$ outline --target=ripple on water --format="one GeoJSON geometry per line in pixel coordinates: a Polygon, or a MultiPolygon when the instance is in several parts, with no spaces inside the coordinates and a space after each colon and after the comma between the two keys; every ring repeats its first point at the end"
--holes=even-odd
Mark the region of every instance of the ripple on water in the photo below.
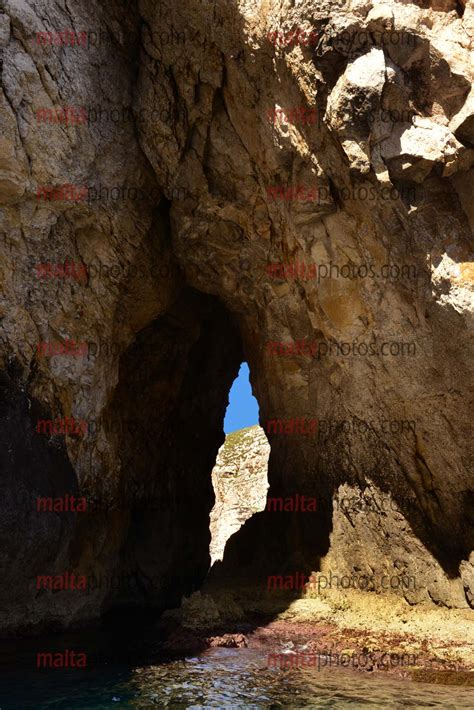
{"type": "Polygon", "coordinates": [[[349,708],[353,710],[360,708],[392,708],[397,710],[401,707],[426,708],[473,708],[473,690],[461,688],[443,687],[416,683],[392,678],[387,680],[370,675],[364,676],[337,671],[306,669],[268,669],[265,664],[266,659],[262,653],[251,649],[217,649],[204,652],[201,656],[171,663],[166,666],[155,665],[135,670],[133,681],[138,692],[132,707],[145,708],[147,702],[159,704],[163,707],[182,708],[189,710],[218,707],[273,708],[287,707],[294,708],[349,708]]]}
{"type": "Polygon", "coordinates": [[[463,710],[474,707],[473,690],[454,686],[446,687],[338,670],[306,668],[290,669],[266,668],[266,653],[259,650],[214,648],[191,658],[163,663],[152,662],[138,666],[109,664],[95,669],[35,672],[18,668],[8,679],[2,678],[0,684],[0,710],[104,710],[112,708],[128,708],[141,709],[156,707],[178,710],[201,710],[209,708],[247,708],[256,710],[286,708],[336,708],[340,710],[417,708],[437,708],[463,710]]]}

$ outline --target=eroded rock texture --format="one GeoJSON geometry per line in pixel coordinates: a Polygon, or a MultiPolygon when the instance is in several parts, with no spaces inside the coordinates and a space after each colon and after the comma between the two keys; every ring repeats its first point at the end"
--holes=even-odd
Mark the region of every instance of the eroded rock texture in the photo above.
{"type": "Polygon", "coordinates": [[[268,482],[267,477],[270,448],[263,429],[257,425],[228,434],[224,443],[219,450],[215,465],[212,471],[212,482],[216,500],[210,515],[211,544],[210,546],[211,562],[223,559],[226,542],[252,515],[266,509],[268,482]]]}
{"type": "Polygon", "coordinates": [[[263,584],[264,574],[328,566],[336,571],[406,572],[417,576],[417,594],[410,599],[461,607],[472,603],[472,449],[469,411],[472,377],[472,245],[473,207],[472,0],[318,2],[267,0],[72,1],[2,0],[0,19],[2,58],[0,165],[1,238],[0,242],[2,569],[0,625],[3,631],[65,625],[93,617],[114,604],[130,602],[169,606],[200,585],[209,564],[208,516],[213,502],[210,474],[220,443],[228,390],[244,354],[249,362],[264,429],[270,424],[269,490],[275,497],[303,493],[321,500],[321,516],[258,514],[229,543],[221,573],[263,584]],[[106,575],[92,593],[37,590],[37,575],[65,572],[106,575]],[[343,492],[366,492],[391,496],[397,510],[360,516],[332,505],[343,492]],[[61,497],[67,493],[88,496],[88,513],[35,513],[37,496],[61,497]],[[79,419],[79,432],[62,431],[37,433],[38,420],[79,419]],[[304,276],[268,270],[272,264],[317,264],[319,278],[304,276]],[[50,356],[49,343],[88,343],[87,353],[50,356]],[[296,434],[287,421],[302,417],[320,422],[316,434],[296,434]],[[135,581],[114,591],[106,579],[123,571],[135,581]],[[40,266],[66,263],[78,265],[75,275],[40,266]],[[347,269],[321,277],[329,264],[347,269]],[[272,355],[268,341],[288,344],[272,355]],[[310,349],[291,347],[303,339],[310,349]],[[359,265],[371,265],[370,278],[359,265]]]}

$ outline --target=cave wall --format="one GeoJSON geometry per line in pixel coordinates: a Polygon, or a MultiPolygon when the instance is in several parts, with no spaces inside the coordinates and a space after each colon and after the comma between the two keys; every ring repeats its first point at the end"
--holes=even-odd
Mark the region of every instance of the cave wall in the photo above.
{"type": "Polygon", "coordinates": [[[173,94],[178,117],[173,138],[162,149],[166,126],[141,122],[141,143],[159,179],[187,195],[171,204],[172,245],[190,283],[200,290],[217,295],[238,317],[264,428],[271,444],[269,495],[314,494],[322,504],[319,517],[257,515],[229,545],[222,575],[265,583],[264,569],[276,573],[323,568],[337,573],[412,574],[416,579],[416,591],[396,590],[412,603],[423,601],[463,607],[472,602],[472,566],[468,561],[472,548],[472,449],[468,414],[472,393],[472,212],[469,196],[473,186],[472,61],[473,5],[467,2],[463,13],[457,3],[293,3],[146,3],[139,7],[146,21],[137,107],[154,106],[173,94]],[[390,510],[362,516],[359,510],[340,510],[338,498],[367,494],[390,498],[390,510]],[[319,422],[317,436],[272,429],[271,421],[303,418],[319,422]],[[162,23],[186,34],[186,43],[162,42],[162,23]],[[299,275],[274,277],[269,264],[301,265],[299,275]],[[296,29],[315,32],[317,42],[287,40],[296,29]],[[297,188],[317,188],[318,200],[298,197],[297,188]],[[289,111],[304,108],[306,119],[288,118],[289,111]],[[305,340],[307,352],[298,354],[293,344],[305,340]],[[308,265],[316,265],[318,278],[309,276],[308,265]],[[287,349],[272,354],[272,343],[287,349]],[[382,277],[393,266],[395,277],[382,277]]]}
{"type": "Polygon", "coordinates": [[[258,576],[262,563],[273,571],[325,565],[336,571],[402,569],[417,576],[418,593],[410,599],[464,607],[472,598],[472,450],[468,404],[472,391],[472,92],[473,2],[370,3],[197,2],[63,2],[3,1],[0,7],[2,66],[0,165],[0,305],[3,438],[2,523],[7,537],[2,559],[12,584],[3,590],[2,630],[66,624],[96,616],[105,605],[146,600],[160,607],[196,587],[205,573],[209,535],[206,518],[212,504],[210,471],[223,436],[221,427],[228,389],[240,361],[240,334],[265,430],[268,420],[305,417],[320,422],[317,436],[267,433],[272,449],[269,474],[271,495],[315,494],[324,506],[318,520],[296,517],[277,520],[263,513],[247,523],[226,554],[226,574],[258,576]],[[90,595],[36,594],[33,581],[41,565],[59,571],[76,566],[89,572],[133,574],[136,586],[111,594],[106,583],[90,595]],[[415,267],[416,278],[272,277],[267,265],[282,262],[323,265],[370,264],[378,275],[385,264],[415,267]],[[57,497],[70,486],[107,503],[95,516],[57,515],[28,524],[24,503],[45,489],[57,497]],[[303,339],[311,343],[365,343],[375,354],[270,355],[268,342],[289,343],[303,339]],[[392,497],[397,511],[364,516],[332,507],[340,495],[365,491],[392,497]],[[38,419],[69,416],[89,424],[88,435],[29,436],[38,419]],[[87,344],[87,355],[47,356],[41,347],[68,340],[87,344]],[[157,515],[139,512],[143,499],[156,495],[185,508],[157,515]],[[317,42],[280,41],[271,34],[296,28],[315,31],[317,42]],[[87,264],[73,276],[44,275],[40,265],[66,263],[87,264]],[[88,33],[85,45],[54,46],[58,33],[67,29],[88,33]],[[303,108],[313,112],[290,123],[272,111],[303,108]],[[74,197],[45,198],[45,188],[75,186],[74,197]],[[407,344],[416,351],[381,356],[382,343],[407,344]],[[176,501],[178,480],[204,507],[176,501]],[[381,431],[381,422],[416,422],[403,431],[381,431]],[[296,187],[317,188],[318,200],[295,197],[296,187]],[[371,422],[367,431],[343,430],[346,422],[371,422]],[[191,464],[181,442],[192,440],[196,451],[191,464]],[[411,121],[385,120],[387,114],[416,115],[411,121]],[[395,44],[385,32],[394,30],[402,40],[395,44]],[[41,556],[35,556],[37,538],[43,542],[41,556]],[[67,120],[56,109],[74,109],[67,120]]]}
{"type": "Polygon", "coordinates": [[[229,389],[241,360],[241,343],[231,316],[213,297],[188,290],[172,251],[168,203],[139,144],[132,104],[137,74],[140,21],[134,5],[79,2],[69,9],[56,2],[46,12],[41,3],[2,3],[2,96],[0,286],[2,404],[1,509],[3,586],[0,625],[2,633],[42,631],[90,620],[117,604],[149,604],[161,609],[174,604],[200,584],[209,566],[209,513],[214,502],[210,472],[223,437],[222,424],[229,389]],[[43,199],[42,187],[87,186],[87,199],[43,199]],[[59,31],[75,31],[75,43],[87,27],[90,45],[54,46],[59,31]],[[37,43],[38,32],[52,32],[53,46],[37,43]],[[80,118],[80,108],[88,110],[87,125],[80,118]],[[56,588],[37,577],[52,576],[56,588]],[[55,111],[68,107],[68,120],[55,111]],[[87,590],[77,588],[86,578],[87,590]]]}

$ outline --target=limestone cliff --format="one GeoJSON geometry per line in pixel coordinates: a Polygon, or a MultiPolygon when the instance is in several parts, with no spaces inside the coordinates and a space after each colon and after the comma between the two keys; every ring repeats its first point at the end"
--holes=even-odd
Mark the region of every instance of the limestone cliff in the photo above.
{"type": "Polygon", "coordinates": [[[417,578],[417,593],[410,599],[458,607],[472,606],[474,573],[469,558],[473,546],[472,435],[469,409],[472,396],[474,113],[472,87],[473,0],[351,0],[282,2],[278,0],[70,0],[1,0],[0,187],[0,509],[1,549],[0,627],[3,633],[67,626],[122,604],[147,604],[163,609],[199,587],[209,567],[209,515],[213,502],[210,472],[223,439],[222,424],[229,387],[245,357],[271,451],[268,476],[271,496],[312,495],[319,501],[321,516],[255,514],[229,542],[215,573],[265,584],[265,575],[328,568],[341,574],[408,574],[417,578]],[[88,594],[38,588],[38,575],[63,575],[66,571],[106,580],[88,594]],[[38,509],[38,497],[63,501],[68,494],[87,500],[87,510],[38,509]],[[377,514],[337,504],[340,497],[391,501],[377,514]],[[113,574],[124,574],[134,583],[112,589],[113,574]]]}
{"type": "Polygon", "coordinates": [[[211,561],[222,560],[227,540],[255,513],[263,511],[266,505],[268,484],[267,480],[268,462],[270,448],[264,432],[260,427],[254,426],[227,434],[224,443],[218,453],[215,466],[212,471],[212,480],[216,501],[210,516],[211,543],[210,547],[211,561]]]}

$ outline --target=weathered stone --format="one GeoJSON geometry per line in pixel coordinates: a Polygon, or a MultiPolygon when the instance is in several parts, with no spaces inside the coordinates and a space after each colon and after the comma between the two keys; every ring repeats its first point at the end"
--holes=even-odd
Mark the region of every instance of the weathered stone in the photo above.
{"type": "Polygon", "coordinates": [[[472,89],[463,107],[451,120],[450,125],[450,129],[459,141],[471,147],[474,147],[474,89],[472,89]]]}
{"type": "Polygon", "coordinates": [[[181,622],[184,628],[197,629],[205,629],[217,625],[221,621],[217,606],[210,596],[204,595],[197,591],[188,598],[184,598],[181,607],[181,622]]]}
{"type": "Polygon", "coordinates": [[[10,21],[9,17],[5,14],[0,14],[0,48],[7,46],[10,36],[10,21]]]}
{"type": "Polygon", "coordinates": [[[256,512],[260,512],[265,508],[268,485],[267,474],[270,448],[264,432],[260,427],[255,426],[228,434],[224,443],[218,453],[216,463],[212,472],[212,479],[216,500],[210,516],[211,543],[210,547],[211,563],[222,559],[226,542],[233,533],[239,530],[243,523],[256,512]]]}
{"type": "Polygon", "coordinates": [[[450,165],[459,163],[463,147],[449,130],[432,122],[428,119],[416,117],[413,125],[409,127],[403,124],[395,128],[389,138],[384,140],[381,147],[382,156],[387,165],[393,182],[404,180],[422,184],[437,165],[442,175],[446,175],[446,168],[450,165]]]}

